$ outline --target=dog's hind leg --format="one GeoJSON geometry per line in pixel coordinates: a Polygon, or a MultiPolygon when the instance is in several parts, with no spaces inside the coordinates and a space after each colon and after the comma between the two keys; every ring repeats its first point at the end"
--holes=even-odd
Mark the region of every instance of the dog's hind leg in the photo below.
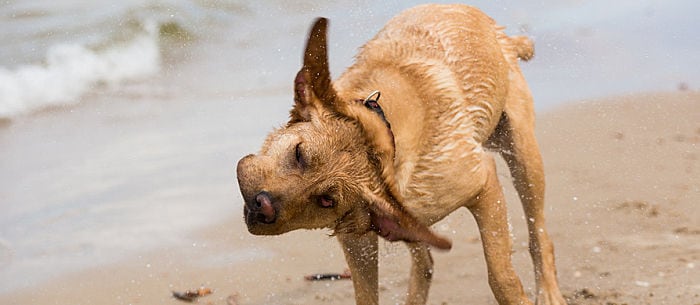
{"type": "Polygon", "coordinates": [[[510,170],[514,185],[518,193],[523,206],[529,233],[529,249],[534,266],[537,294],[536,305],[562,305],[567,304],[559,289],[557,281],[553,245],[545,227],[544,208],[544,199],[545,185],[543,163],[535,137],[534,128],[534,113],[532,99],[524,84],[524,79],[515,77],[515,86],[511,86],[511,90],[505,108],[505,113],[501,118],[496,131],[491,140],[498,147],[510,170]]]}
{"type": "Polygon", "coordinates": [[[427,245],[423,243],[414,243],[406,242],[412,258],[412,265],[408,292],[406,302],[407,305],[425,305],[427,301],[428,295],[433,273],[433,260],[431,256],[430,251],[427,245]]]}
{"type": "Polygon", "coordinates": [[[525,305],[532,304],[525,294],[521,283],[512,265],[511,257],[512,243],[507,221],[507,209],[501,186],[498,180],[495,167],[495,162],[491,156],[486,156],[483,162],[484,168],[487,172],[487,179],[481,192],[466,205],[477,222],[481,237],[488,270],[488,281],[494,296],[500,305],[525,305]]]}
{"type": "Polygon", "coordinates": [[[347,263],[351,272],[351,276],[355,293],[356,304],[361,305],[378,305],[378,238],[376,234],[371,232],[362,235],[352,234],[340,234],[336,236],[339,241],[344,252],[347,263]]]}

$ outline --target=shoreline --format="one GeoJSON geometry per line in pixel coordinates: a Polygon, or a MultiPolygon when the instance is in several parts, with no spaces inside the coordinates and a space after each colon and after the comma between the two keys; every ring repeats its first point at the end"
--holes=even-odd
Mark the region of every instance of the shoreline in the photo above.
{"type": "MultiPolygon", "coordinates": [[[[574,103],[538,113],[537,132],[544,159],[548,186],[546,209],[547,225],[554,240],[561,288],[571,303],[587,305],[609,302],[695,304],[700,302],[700,283],[694,275],[700,266],[700,228],[692,219],[700,219],[700,211],[694,205],[700,201],[699,121],[700,91],[628,95],[574,103]]],[[[315,273],[341,273],[345,268],[344,258],[336,241],[324,231],[296,231],[272,238],[248,235],[240,215],[235,213],[222,222],[209,225],[184,235],[182,245],[149,251],[114,263],[69,274],[32,287],[0,294],[0,298],[9,304],[183,304],[171,297],[171,292],[195,289],[202,285],[214,290],[214,294],[201,298],[198,303],[227,304],[228,296],[235,295],[238,304],[354,304],[351,281],[307,282],[302,276],[315,273]]],[[[495,303],[488,287],[481,246],[473,219],[463,208],[436,225],[435,229],[453,239],[456,248],[449,252],[433,251],[436,272],[428,304],[460,304],[466,297],[481,305],[495,303]]],[[[400,302],[404,299],[409,259],[404,246],[380,241],[380,302],[384,304],[400,302]]],[[[522,212],[503,165],[499,164],[499,175],[505,187],[513,233],[514,263],[528,294],[533,295],[534,286],[522,212]]],[[[236,183],[231,183],[228,193],[238,196],[236,183]]],[[[240,201],[238,197],[225,200],[240,201]]]]}

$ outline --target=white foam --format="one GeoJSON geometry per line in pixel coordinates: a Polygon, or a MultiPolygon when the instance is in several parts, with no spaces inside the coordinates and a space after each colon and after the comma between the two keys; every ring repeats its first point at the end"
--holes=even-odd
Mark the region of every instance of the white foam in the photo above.
{"type": "Polygon", "coordinates": [[[143,30],[127,41],[102,50],[94,50],[81,44],[60,44],[49,47],[44,64],[27,65],[11,70],[0,67],[0,117],[10,117],[46,107],[46,106],[77,103],[82,95],[98,84],[113,86],[121,82],[149,76],[159,71],[161,58],[158,43],[158,30],[156,22],[146,22],[143,30]]]}

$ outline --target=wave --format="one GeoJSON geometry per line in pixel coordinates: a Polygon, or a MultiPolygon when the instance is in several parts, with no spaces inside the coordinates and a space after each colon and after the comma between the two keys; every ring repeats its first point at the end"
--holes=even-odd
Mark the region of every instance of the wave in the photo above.
{"type": "Polygon", "coordinates": [[[160,26],[154,21],[141,22],[130,38],[113,42],[103,47],[91,47],[87,45],[73,43],[53,45],[48,49],[43,63],[21,66],[11,70],[0,66],[0,118],[9,118],[51,106],[76,104],[84,94],[97,86],[103,85],[110,87],[126,81],[144,78],[157,73],[161,67],[161,55],[159,47],[159,36],[160,26]]]}

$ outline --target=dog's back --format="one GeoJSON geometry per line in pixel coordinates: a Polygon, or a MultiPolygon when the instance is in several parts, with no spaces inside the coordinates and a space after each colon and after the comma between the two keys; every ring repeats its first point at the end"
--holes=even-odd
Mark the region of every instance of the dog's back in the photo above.
{"type": "Polygon", "coordinates": [[[445,204],[458,208],[465,198],[471,198],[482,183],[479,173],[483,156],[482,145],[496,128],[507,101],[511,79],[521,79],[517,60],[532,58],[533,50],[531,41],[524,37],[507,37],[492,19],[477,9],[466,5],[424,5],[410,9],[395,17],[370,41],[363,47],[354,65],[334,84],[341,95],[361,97],[375,90],[380,90],[386,98],[381,102],[395,137],[396,153],[395,164],[398,189],[406,199],[405,205],[419,217],[430,223],[435,222],[446,215],[445,204]],[[431,204],[440,204],[439,209],[431,204]]]}

